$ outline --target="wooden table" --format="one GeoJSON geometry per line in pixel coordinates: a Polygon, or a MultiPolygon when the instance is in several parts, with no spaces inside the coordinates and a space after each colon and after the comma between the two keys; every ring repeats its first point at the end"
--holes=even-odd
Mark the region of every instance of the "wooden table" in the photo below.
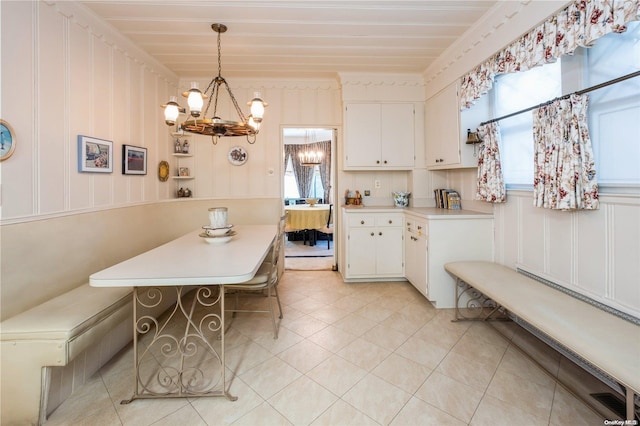
{"type": "Polygon", "coordinates": [[[295,205],[285,206],[285,210],[287,213],[287,229],[291,229],[303,231],[311,233],[309,239],[311,245],[315,245],[315,229],[322,228],[327,224],[329,212],[329,204],[317,204],[313,206],[305,204],[303,205],[295,205]]]}
{"type": "Polygon", "coordinates": [[[224,396],[231,400],[237,399],[226,391],[224,343],[224,284],[240,283],[252,279],[269,251],[278,231],[276,225],[244,225],[234,227],[236,234],[229,242],[222,244],[209,244],[200,237],[201,229],[96,273],[90,276],[90,285],[97,287],[133,287],[133,311],[135,383],[133,397],[121,403],[127,403],[140,398],[211,396],[224,396]],[[161,305],[168,293],[175,294],[177,302],[164,314],[156,318],[148,311],[161,305]]]}

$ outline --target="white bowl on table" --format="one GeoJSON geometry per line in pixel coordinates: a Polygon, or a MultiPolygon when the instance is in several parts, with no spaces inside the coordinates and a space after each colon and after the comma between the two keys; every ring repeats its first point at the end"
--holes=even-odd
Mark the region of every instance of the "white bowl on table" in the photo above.
{"type": "Polygon", "coordinates": [[[208,236],[212,237],[223,236],[229,233],[234,225],[230,224],[224,227],[218,227],[218,228],[210,226],[204,226],[202,227],[207,235],[208,236]]]}
{"type": "Polygon", "coordinates": [[[222,244],[226,243],[231,240],[234,235],[236,235],[236,231],[230,231],[226,233],[227,234],[216,236],[211,236],[204,232],[198,235],[201,237],[208,243],[211,244],[222,244]]]}

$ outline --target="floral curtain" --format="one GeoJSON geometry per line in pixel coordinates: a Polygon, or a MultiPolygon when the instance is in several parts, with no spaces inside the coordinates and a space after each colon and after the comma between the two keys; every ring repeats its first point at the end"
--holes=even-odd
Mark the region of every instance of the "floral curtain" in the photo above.
{"type": "Polygon", "coordinates": [[[534,205],[538,207],[563,210],[590,209],[598,209],[599,205],[595,166],[587,122],[588,96],[575,94],[566,99],[558,99],[533,111],[534,161],[534,205]]]}
{"type": "Polygon", "coordinates": [[[478,172],[476,199],[494,203],[506,202],[506,190],[501,167],[499,147],[500,137],[499,126],[497,122],[492,122],[480,126],[477,130],[482,141],[478,156],[478,172]]]}
{"type": "Polygon", "coordinates": [[[330,180],[331,174],[331,140],[327,141],[317,142],[313,144],[311,149],[323,152],[323,157],[322,162],[319,166],[320,177],[321,179],[324,191],[323,198],[323,203],[329,203],[330,198],[331,184],[330,180]]]}
{"type": "Polygon", "coordinates": [[[313,168],[301,165],[299,158],[299,153],[307,150],[307,145],[303,144],[284,144],[285,152],[285,158],[287,159],[291,156],[292,165],[294,174],[298,188],[299,194],[301,198],[307,198],[311,189],[313,178],[313,168]]]}
{"type": "Polygon", "coordinates": [[[576,1],[532,30],[461,78],[461,109],[469,108],[473,102],[491,89],[496,74],[524,71],[536,66],[552,62],[563,55],[573,53],[577,47],[591,47],[597,39],[611,32],[621,33],[627,30],[626,23],[640,19],[640,0],[576,0],[576,1]]]}

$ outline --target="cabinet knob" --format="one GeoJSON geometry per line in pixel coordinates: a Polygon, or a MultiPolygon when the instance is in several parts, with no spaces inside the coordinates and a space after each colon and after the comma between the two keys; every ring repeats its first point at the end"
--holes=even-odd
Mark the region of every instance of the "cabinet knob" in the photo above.
{"type": "Polygon", "coordinates": [[[382,232],[379,232],[380,237],[382,234],[382,232]]]}
{"type": "Polygon", "coordinates": [[[384,164],[387,164],[387,160],[384,160],[384,164]]]}
{"type": "Polygon", "coordinates": [[[372,233],[369,235],[374,236],[374,232],[370,232],[372,233]]]}
{"type": "Polygon", "coordinates": [[[389,220],[388,223],[391,224],[394,222],[391,220],[389,220]]]}
{"type": "Polygon", "coordinates": [[[376,164],[380,164],[380,161],[378,160],[377,159],[376,164]]]}
{"type": "Polygon", "coordinates": [[[360,224],[364,224],[365,222],[366,221],[362,220],[361,219],[360,224]]]}

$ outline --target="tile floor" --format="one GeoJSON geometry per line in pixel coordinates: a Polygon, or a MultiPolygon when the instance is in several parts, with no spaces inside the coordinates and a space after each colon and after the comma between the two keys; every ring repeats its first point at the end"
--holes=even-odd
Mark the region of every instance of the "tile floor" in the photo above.
{"type": "MultiPolygon", "coordinates": [[[[132,396],[132,346],[125,348],[56,410],[47,421],[47,426],[62,425],[331,425],[603,425],[603,418],[587,407],[486,324],[467,322],[451,322],[453,311],[435,309],[407,282],[345,284],[338,273],[327,271],[286,271],[279,286],[284,309],[279,338],[274,341],[269,318],[261,314],[238,314],[226,335],[229,391],[239,398],[233,403],[223,398],[178,398],[165,400],[141,399],[122,406],[119,401],[132,396]]],[[[544,358],[554,372],[561,369],[559,357],[551,355],[544,358]]],[[[504,331],[514,334],[517,327],[504,324],[504,331]]]]}

